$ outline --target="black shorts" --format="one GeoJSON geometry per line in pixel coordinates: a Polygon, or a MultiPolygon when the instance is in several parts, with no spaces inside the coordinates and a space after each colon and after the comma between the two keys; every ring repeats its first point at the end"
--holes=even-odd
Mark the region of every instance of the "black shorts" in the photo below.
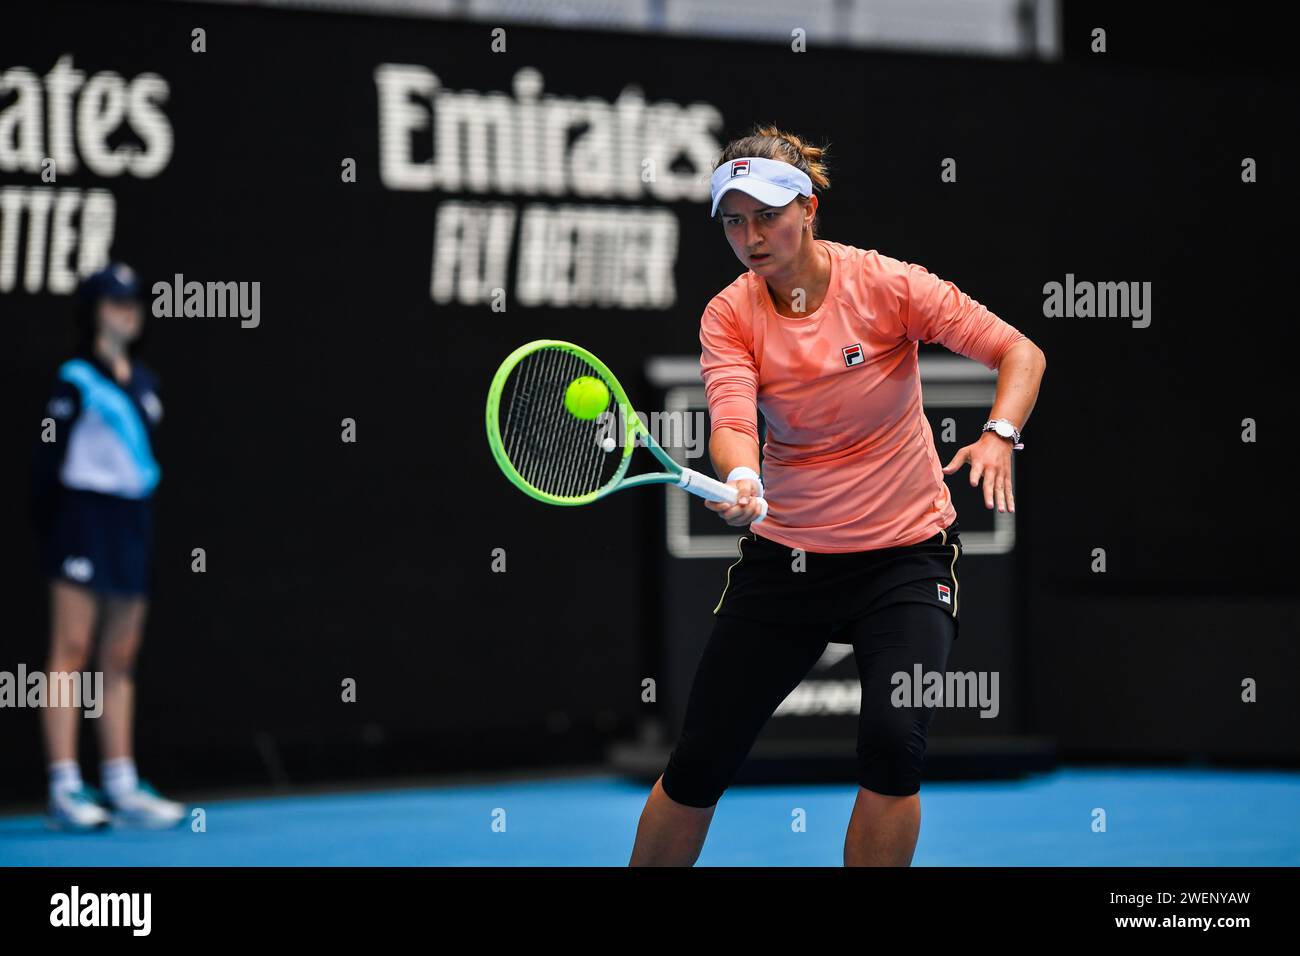
{"type": "Polygon", "coordinates": [[[934,605],[951,616],[955,624],[959,624],[960,593],[959,572],[962,549],[957,522],[918,544],[869,551],[837,553],[802,552],[799,556],[790,547],[762,537],[751,528],[738,540],[739,558],[729,569],[714,614],[775,623],[814,622],[836,624],[851,621],[892,604],[917,602],[934,605]]]}
{"type": "Polygon", "coordinates": [[[859,618],[836,625],[808,622],[792,625],[718,615],[694,677],[679,738],[663,772],[661,787],[670,799],[682,805],[703,808],[715,805],[733,780],[761,730],[779,704],[800,684],[831,642],[852,644],[861,686],[857,741],[857,781],[862,788],[884,795],[906,797],[919,792],[929,727],[935,707],[898,699],[896,675],[945,671],[957,624],[946,611],[925,603],[907,602],[883,606],[859,618]]]}
{"type": "Polygon", "coordinates": [[[49,528],[42,541],[41,554],[42,572],[48,578],[66,580],[102,594],[121,596],[143,596],[148,594],[153,532],[153,504],[151,499],[129,499],[88,491],[62,489],[49,528]]]}

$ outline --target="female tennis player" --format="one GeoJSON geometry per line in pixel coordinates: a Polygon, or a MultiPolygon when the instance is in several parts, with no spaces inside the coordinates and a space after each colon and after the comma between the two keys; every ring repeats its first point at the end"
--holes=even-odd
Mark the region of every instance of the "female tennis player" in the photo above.
{"type": "Polygon", "coordinates": [[[766,721],[832,642],[852,644],[862,688],[857,747],[857,795],[844,843],[844,865],[910,865],[920,828],[920,771],[933,707],[893,706],[894,673],[943,672],[958,630],[960,538],[945,476],[969,464],[971,486],[982,486],[985,507],[1014,512],[1010,459],[1036,400],[1046,358],[1032,342],[959,289],[922,268],[882,254],[816,238],[818,191],[829,187],[822,150],[769,125],[727,145],[712,176],[713,213],[746,272],[711,300],[700,321],[701,370],[712,420],[710,452],[717,474],[741,494],[736,504],[706,502],[729,526],[746,527],[757,517],[760,496],[769,503],[768,517],[738,539],[738,559],[727,572],[712,631],[693,682],[679,739],[642,812],[630,865],[691,865],[697,860],[715,809],[766,721]],[[942,468],[923,412],[917,342],[937,342],[998,372],[996,399],[983,433],[942,468]],[[767,420],[761,478],[757,411],[767,420]]]}
{"type": "Polygon", "coordinates": [[[50,582],[51,629],[47,673],[86,672],[97,628],[103,701],[98,720],[103,803],[99,793],[83,784],[77,757],[82,706],[47,706],[41,715],[49,770],[49,826],[81,831],[114,824],[157,828],[179,824],[186,814],[184,805],[163,798],[137,774],[133,756],[134,668],[144,631],[152,534],[152,494],[161,474],[152,451],[152,435],[163,414],[154,374],[130,354],[144,328],[138,279],[126,265],[113,264],[85,279],[78,290],[82,341],[76,355],[61,365],[45,413],[53,422],[53,441],[37,442],[32,502],[41,537],[43,572],[50,582]]]}

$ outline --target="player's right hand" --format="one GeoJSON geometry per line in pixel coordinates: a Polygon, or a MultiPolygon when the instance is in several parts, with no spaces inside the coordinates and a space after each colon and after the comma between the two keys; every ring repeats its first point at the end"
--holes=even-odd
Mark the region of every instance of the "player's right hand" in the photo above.
{"type": "Polygon", "coordinates": [[[740,496],[736,504],[729,504],[725,502],[704,501],[705,506],[710,510],[718,513],[727,524],[734,527],[746,527],[762,514],[758,494],[758,485],[750,478],[739,478],[734,481],[726,483],[731,487],[736,488],[740,496]]]}

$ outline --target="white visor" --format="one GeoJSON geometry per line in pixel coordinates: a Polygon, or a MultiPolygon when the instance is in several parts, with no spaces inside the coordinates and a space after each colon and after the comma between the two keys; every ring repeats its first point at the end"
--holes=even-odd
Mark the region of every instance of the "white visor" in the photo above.
{"type": "Polygon", "coordinates": [[[768,206],[778,207],[785,206],[798,195],[812,196],[812,184],[808,175],[791,164],[761,157],[744,157],[725,162],[713,172],[711,179],[712,201],[711,218],[716,216],[721,198],[730,190],[739,189],[768,206]]]}

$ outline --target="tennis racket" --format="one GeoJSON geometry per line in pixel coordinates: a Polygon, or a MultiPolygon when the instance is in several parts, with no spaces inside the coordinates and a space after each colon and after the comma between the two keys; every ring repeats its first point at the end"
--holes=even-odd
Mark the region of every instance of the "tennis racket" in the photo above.
{"type": "MultiPolygon", "coordinates": [[[[492,380],[486,406],[486,426],[491,453],[507,478],[524,493],[549,504],[571,506],[588,504],[616,491],[644,485],[671,484],[708,500],[736,504],[738,490],[709,476],[679,464],[655,440],[635,412],[622,386],[607,366],[592,353],[570,342],[542,339],[520,346],[505,359],[492,380]],[[597,378],[609,392],[604,409],[590,418],[579,418],[565,402],[571,385],[581,377],[597,378]],[[626,476],[636,444],[643,444],[666,470],[659,472],[626,476]],[[624,429],[621,442],[615,441],[620,424],[624,429]]],[[[586,394],[600,400],[600,386],[590,384],[586,394]]],[[[767,514],[767,502],[761,497],[759,523],[767,514]]],[[[583,408],[584,415],[597,412],[594,408],[583,408]]]]}

